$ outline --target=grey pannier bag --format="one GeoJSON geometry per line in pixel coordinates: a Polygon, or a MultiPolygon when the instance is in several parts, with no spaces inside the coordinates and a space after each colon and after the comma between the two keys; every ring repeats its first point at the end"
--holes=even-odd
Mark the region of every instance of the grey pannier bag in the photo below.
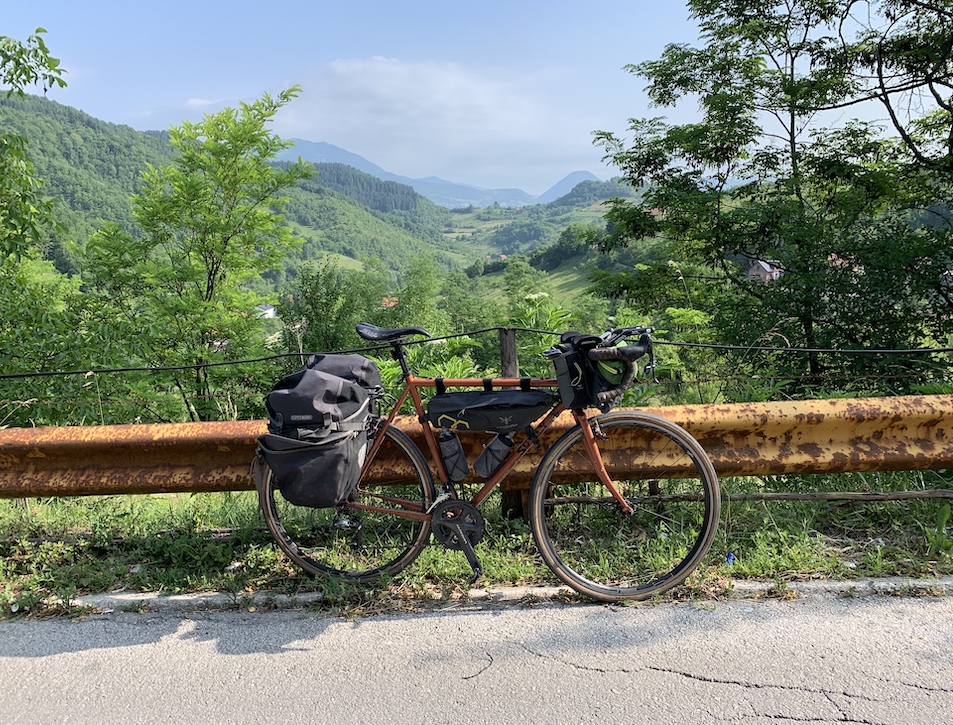
{"type": "Polygon", "coordinates": [[[310,358],[307,367],[281,380],[266,397],[269,416],[268,433],[258,439],[258,452],[271,469],[277,486],[284,498],[294,505],[318,508],[338,506],[346,501],[358,483],[367,448],[367,434],[372,398],[380,388],[379,370],[374,362],[357,355],[315,355],[310,358]]]}

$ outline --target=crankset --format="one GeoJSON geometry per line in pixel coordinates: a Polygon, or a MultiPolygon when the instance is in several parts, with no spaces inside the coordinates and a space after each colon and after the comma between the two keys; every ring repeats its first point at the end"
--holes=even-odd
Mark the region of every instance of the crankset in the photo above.
{"type": "Polygon", "coordinates": [[[432,510],[432,530],[436,539],[449,549],[463,551],[473,570],[473,574],[469,584],[474,583],[482,573],[482,567],[473,547],[482,539],[485,529],[485,522],[481,513],[473,504],[457,499],[449,499],[437,504],[432,510]]]}

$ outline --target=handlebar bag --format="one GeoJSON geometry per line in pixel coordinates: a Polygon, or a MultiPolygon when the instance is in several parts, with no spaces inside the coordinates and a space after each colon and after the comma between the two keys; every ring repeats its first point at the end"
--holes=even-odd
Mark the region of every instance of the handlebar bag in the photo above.
{"type": "Polygon", "coordinates": [[[585,353],[574,349],[568,343],[555,346],[562,352],[558,356],[552,357],[560,398],[567,409],[581,409],[592,405],[594,397],[592,389],[594,375],[590,362],[585,358],[585,353]]]}
{"type": "Polygon", "coordinates": [[[498,433],[508,433],[523,429],[541,417],[554,405],[554,395],[546,390],[499,390],[455,392],[438,394],[431,398],[427,407],[427,419],[437,428],[490,431],[498,433]]]}

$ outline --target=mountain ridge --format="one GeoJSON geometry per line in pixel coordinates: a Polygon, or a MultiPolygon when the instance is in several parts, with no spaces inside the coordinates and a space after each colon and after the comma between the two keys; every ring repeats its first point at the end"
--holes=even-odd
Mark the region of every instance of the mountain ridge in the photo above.
{"type": "Polygon", "coordinates": [[[584,181],[600,181],[598,177],[587,171],[573,171],[551,187],[545,192],[536,198],[536,203],[545,204],[564,196],[569,193],[580,183],[584,181]]]}
{"type": "Polygon", "coordinates": [[[575,184],[583,180],[599,180],[596,176],[586,171],[574,171],[559,181],[538,198],[518,188],[491,189],[463,183],[449,181],[436,176],[413,178],[391,173],[361,156],[327,142],[316,142],[293,138],[294,145],[277,154],[278,160],[293,160],[299,157],[313,163],[342,163],[386,181],[393,181],[410,186],[418,193],[444,208],[487,207],[496,204],[505,207],[517,207],[550,201],[570,191],[575,184]]]}
{"type": "MultiPolygon", "coordinates": [[[[141,174],[148,164],[161,169],[176,156],[165,132],[148,133],[94,118],[80,110],[39,96],[6,99],[0,95],[0,133],[15,133],[28,139],[28,149],[38,177],[44,181],[43,192],[55,199],[54,212],[62,227],[43,230],[43,254],[53,260],[60,273],[81,274],[86,241],[105,221],[114,222],[130,234],[136,231],[132,198],[141,188],[141,174]]],[[[465,244],[443,233],[451,214],[405,186],[348,168],[349,173],[337,174],[325,167],[322,174],[286,190],[289,199],[284,212],[285,220],[302,241],[301,249],[288,255],[284,268],[267,275],[277,289],[286,273],[293,274],[292,267],[328,252],[355,260],[374,258],[398,274],[416,254],[431,257],[440,267],[469,263],[475,255],[465,244]]]]}

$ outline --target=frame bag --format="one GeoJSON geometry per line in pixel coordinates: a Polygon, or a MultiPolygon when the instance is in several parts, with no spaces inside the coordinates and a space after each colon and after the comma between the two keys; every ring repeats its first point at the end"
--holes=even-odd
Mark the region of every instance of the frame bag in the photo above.
{"type": "Polygon", "coordinates": [[[380,385],[380,376],[375,362],[356,355],[314,355],[305,368],[281,380],[266,397],[266,405],[269,414],[268,433],[258,438],[258,452],[271,469],[277,486],[284,498],[294,505],[318,508],[337,506],[346,502],[358,483],[367,448],[371,402],[380,385]]]}
{"type": "Polygon", "coordinates": [[[453,392],[434,395],[427,404],[427,416],[434,427],[461,430],[476,430],[509,433],[524,429],[539,418],[553,406],[554,396],[548,390],[505,390],[474,392],[453,392]]]}

